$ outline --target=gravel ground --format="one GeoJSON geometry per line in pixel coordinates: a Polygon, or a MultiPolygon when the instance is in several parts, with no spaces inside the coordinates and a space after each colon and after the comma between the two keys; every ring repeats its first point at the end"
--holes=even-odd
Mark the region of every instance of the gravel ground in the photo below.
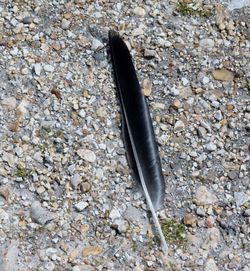
{"type": "Polygon", "coordinates": [[[0,0],[0,215],[0,270],[8,271],[21,270],[70,270],[77,271],[108,270],[188,270],[216,271],[221,270],[250,270],[250,184],[249,180],[250,112],[249,12],[248,1],[196,1],[186,0],[181,3],[177,1],[89,1],[32,1],[24,0],[6,1],[0,0]],[[119,30],[129,46],[135,62],[139,79],[148,98],[162,161],[166,184],[166,197],[164,209],[159,213],[167,240],[170,244],[168,260],[162,259],[158,241],[154,236],[151,218],[143,197],[131,178],[125,155],[120,128],[120,117],[107,43],[107,35],[109,29],[119,30]]]}

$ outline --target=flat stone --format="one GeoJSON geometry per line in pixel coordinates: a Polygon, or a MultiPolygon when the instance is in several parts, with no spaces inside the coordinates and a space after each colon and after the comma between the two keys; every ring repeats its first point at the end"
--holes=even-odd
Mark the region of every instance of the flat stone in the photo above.
{"type": "Polygon", "coordinates": [[[48,65],[48,64],[44,66],[44,70],[47,72],[53,72],[54,71],[54,67],[52,65],[48,65]]]}
{"type": "Polygon", "coordinates": [[[15,162],[15,157],[14,155],[10,153],[4,152],[2,158],[2,159],[5,163],[6,161],[7,163],[10,167],[13,167],[15,162]]]}
{"type": "Polygon", "coordinates": [[[206,39],[202,39],[200,42],[200,46],[206,49],[207,49],[211,50],[214,46],[215,44],[214,40],[208,38],[206,39]]]}
{"type": "Polygon", "coordinates": [[[250,195],[249,195],[244,192],[235,192],[234,195],[234,199],[236,203],[237,206],[239,207],[243,205],[249,201],[250,201],[250,195]]]}
{"type": "Polygon", "coordinates": [[[22,21],[24,24],[31,24],[33,20],[32,17],[28,16],[27,16],[23,18],[22,21]]]}
{"type": "Polygon", "coordinates": [[[91,186],[89,182],[83,182],[82,184],[81,182],[80,188],[83,193],[86,193],[90,191],[91,190],[91,186]]]}
{"type": "Polygon", "coordinates": [[[100,49],[104,47],[104,44],[100,41],[99,40],[94,38],[92,41],[92,49],[95,50],[96,50],[100,49]]]}
{"type": "Polygon", "coordinates": [[[214,260],[215,259],[209,258],[206,262],[205,264],[204,271],[217,271],[219,270],[214,260]]]}
{"type": "Polygon", "coordinates": [[[115,209],[112,209],[109,215],[109,217],[113,220],[114,220],[121,217],[121,215],[119,211],[120,210],[118,210],[114,208],[115,209]]]}
{"type": "Polygon", "coordinates": [[[63,17],[61,24],[61,28],[65,30],[67,30],[68,29],[70,25],[70,21],[64,18],[63,17]]]}
{"type": "Polygon", "coordinates": [[[51,213],[41,206],[40,202],[38,201],[36,201],[32,203],[31,208],[31,217],[33,221],[41,225],[44,225],[55,219],[55,215],[51,213]]]}
{"type": "Polygon", "coordinates": [[[184,130],[185,129],[185,125],[183,121],[179,120],[175,123],[174,130],[174,132],[177,133],[184,130]]]}
{"type": "Polygon", "coordinates": [[[77,211],[81,212],[82,211],[89,205],[87,202],[83,201],[80,202],[74,205],[77,211]]]}
{"type": "Polygon", "coordinates": [[[10,110],[14,110],[16,106],[16,98],[14,97],[7,97],[9,98],[5,98],[1,101],[1,105],[5,108],[3,109],[10,110]]]}
{"type": "Polygon", "coordinates": [[[0,196],[2,196],[7,202],[10,196],[11,192],[11,191],[10,187],[7,185],[1,185],[0,188],[0,196]]]}
{"type": "Polygon", "coordinates": [[[215,80],[226,81],[232,81],[234,80],[234,76],[233,72],[230,71],[226,69],[217,69],[212,72],[212,74],[215,80]]]}
{"type": "Polygon", "coordinates": [[[215,204],[218,200],[216,196],[209,191],[208,190],[205,186],[200,186],[197,190],[195,196],[195,200],[197,205],[210,205],[215,204]]]}
{"type": "Polygon", "coordinates": [[[182,84],[183,86],[187,86],[189,84],[189,80],[187,78],[183,77],[182,79],[181,77],[182,84]]]}
{"type": "Polygon", "coordinates": [[[206,145],[206,149],[211,152],[215,151],[217,148],[217,146],[213,143],[211,142],[206,145]]]}
{"type": "Polygon", "coordinates": [[[11,241],[11,243],[3,255],[1,255],[0,266],[0,270],[5,271],[15,271],[19,269],[17,265],[18,253],[19,253],[18,246],[18,242],[16,241],[11,241]]]}
{"type": "Polygon", "coordinates": [[[152,84],[148,79],[144,79],[142,84],[143,88],[143,91],[145,96],[150,96],[150,95],[152,91],[152,84]]]}
{"type": "Polygon", "coordinates": [[[78,155],[83,159],[88,162],[94,163],[96,160],[96,156],[94,152],[90,150],[86,149],[79,149],[77,152],[78,155]]]}
{"type": "Polygon", "coordinates": [[[21,157],[23,154],[23,149],[20,147],[16,147],[15,150],[16,155],[19,157],[21,157]]]}
{"type": "Polygon", "coordinates": [[[115,222],[114,222],[117,227],[117,229],[120,233],[124,233],[128,230],[129,226],[129,225],[128,221],[127,221],[123,219],[116,219],[115,222]]]}
{"type": "Polygon", "coordinates": [[[74,188],[76,188],[82,181],[82,179],[80,175],[78,174],[74,174],[71,178],[71,183],[74,188]]]}
{"type": "Polygon", "coordinates": [[[220,233],[219,229],[218,229],[214,227],[207,229],[207,232],[206,230],[204,241],[202,245],[202,248],[208,251],[216,249],[220,241],[220,233]]]}
{"type": "Polygon", "coordinates": [[[132,32],[133,33],[131,33],[133,37],[139,36],[144,34],[144,33],[143,29],[139,28],[135,28],[132,32]]]}
{"type": "Polygon", "coordinates": [[[190,226],[195,225],[197,221],[197,217],[193,214],[186,214],[183,219],[184,224],[188,226],[190,226]]]}
{"type": "Polygon", "coordinates": [[[151,59],[156,57],[156,53],[155,50],[145,49],[144,53],[144,57],[147,59],[151,59]]]}
{"type": "Polygon", "coordinates": [[[88,246],[90,247],[85,247],[82,252],[83,257],[94,256],[95,256],[101,253],[103,249],[101,248],[103,247],[97,246],[88,246]]]}
{"type": "Polygon", "coordinates": [[[37,63],[34,65],[34,71],[37,76],[40,76],[42,68],[41,64],[37,63]]]}
{"type": "Polygon", "coordinates": [[[136,7],[133,11],[135,15],[142,16],[140,17],[144,17],[146,13],[145,11],[146,10],[141,7],[136,7]]]}

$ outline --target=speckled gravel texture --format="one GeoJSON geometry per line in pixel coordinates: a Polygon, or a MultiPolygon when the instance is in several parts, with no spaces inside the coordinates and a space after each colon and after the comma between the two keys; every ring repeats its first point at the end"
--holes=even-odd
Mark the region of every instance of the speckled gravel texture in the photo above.
{"type": "Polygon", "coordinates": [[[64,270],[81,271],[104,270],[144,271],[163,270],[202,270],[206,271],[229,270],[250,271],[250,176],[249,172],[250,124],[250,84],[249,1],[155,1],[56,1],[6,1],[0,0],[0,270],[6,271],[23,270],[64,270]],[[138,77],[148,101],[159,148],[166,184],[166,196],[164,208],[158,214],[163,224],[169,221],[180,228],[181,232],[175,236],[167,234],[169,245],[168,257],[163,257],[144,198],[130,175],[121,135],[121,120],[107,42],[109,28],[118,30],[129,47],[137,69],[138,77]]]}

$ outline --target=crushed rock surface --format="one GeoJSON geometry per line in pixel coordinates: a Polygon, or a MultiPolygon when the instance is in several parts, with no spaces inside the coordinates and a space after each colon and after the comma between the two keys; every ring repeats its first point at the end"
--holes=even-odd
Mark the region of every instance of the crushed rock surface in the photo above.
{"type": "Polygon", "coordinates": [[[74,271],[111,270],[204,270],[208,271],[225,270],[250,270],[250,155],[250,120],[249,1],[198,1],[186,0],[180,5],[177,0],[165,1],[152,0],[146,1],[44,1],[0,1],[0,270],[70,270],[74,271]],[[183,243],[171,241],[167,260],[162,257],[144,198],[131,177],[121,136],[121,120],[107,44],[109,28],[119,30],[131,51],[141,84],[149,104],[159,148],[166,184],[166,195],[164,207],[159,213],[160,219],[175,221],[184,226],[183,243]]]}

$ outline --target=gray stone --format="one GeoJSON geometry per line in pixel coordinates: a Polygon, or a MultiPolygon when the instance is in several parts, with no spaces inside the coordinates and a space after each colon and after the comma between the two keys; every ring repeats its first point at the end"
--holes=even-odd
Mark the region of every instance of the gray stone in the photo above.
{"type": "Polygon", "coordinates": [[[216,249],[220,241],[221,235],[219,229],[218,229],[214,227],[207,229],[207,230],[205,234],[204,243],[203,241],[202,247],[203,249],[208,251],[216,249]]]}
{"type": "Polygon", "coordinates": [[[24,24],[31,24],[33,20],[32,21],[32,17],[28,16],[27,16],[23,18],[22,21],[24,24]]]}
{"type": "Polygon", "coordinates": [[[10,153],[4,152],[2,158],[2,159],[5,163],[6,161],[10,167],[13,167],[15,162],[15,157],[14,155],[10,153]]]}
{"type": "Polygon", "coordinates": [[[70,21],[66,20],[68,19],[63,18],[61,24],[61,28],[65,30],[67,30],[68,29],[70,25],[70,21]]]}
{"type": "Polygon", "coordinates": [[[207,38],[206,39],[202,39],[200,42],[200,46],[204,48],[205,49],[211,50],[214,46],[215,44],[214,40],[207,38]]]}
{"type": "Polygon", "coordinates": [[[55,215],[48,211],[42,207],[39,201],[34,201],[31,206],[31,217],[33,221],[41,225],[44,225],[50,222],[55,219],[55,215]]]}
{"type": "Polygon", "coordinates": [[[243,205],[249,201],[250,199],[250,195],[249,195],[244,192],[235,192],[234,195],[234,199],[236,203],[237,206],[239,207],[243,205]]]}
{"type": "Polygon", "coordinates": [[[113,208],[110,213],[109,216],[112,220],[114,220],[121,217],[121,215],[119,211],[120,210],[118,210],[115,208],[113,208]]]}
{"type": "Polygon", "coordinates": [[[79,149],[77,152],[78,155],[83,159],[88,162],[94,163],[96,160],[96,156],[94,152],[90,150],[86,149],[79,149]]]}
{"type": "Polygon", "coordinates": [[[214,260],[215,259],[210,258],[206,261],[204,271],[217,271],[219,270],[214,260]]]}
{"type": "Polygon", "coordinates": [[[185,125],[183,121],[179,120],[175,123],[174,130],[174,132],[177,133],[184,130],[185,129],[185,125]]]}
{"type": "Polygon", "coordinates": [[[1,101],[1,105],[7,110],[14,110],[16,106],[16,98],[14,97],[7,97],[9,98],[5,98],[1,101]]]}
{"type": "Polygon", "coordinates": [[[41,75],[41,72],[42,68],[40,63],[36,63],[34,66],[34,70],[36,75],[39,76],[41,75]]]}
{"type": "Polygon", "coordinates": [[[74,205],[77,211],[81,212],[82,211],[89,205],[87,202],[83,201],[80,202],[74,205]]]}
{"type": "Polygon", "coordinates": [[[76,188],[82,181],[82,179],[80,175],[78,174],[74,174],[71,178],[71,183],[74,188],[76,188]]]}
{"type": "Polygon", "coordinates": [[[52,65],[48,65],[48,64],[44,66],[44,70],[47,72],[53,72],[54,71],[54,67],[52,65]]]}
{"type": "Polygon", "coordinates": [[[212,142],[211,142],[206,145],[206,149],[211,152],[215,151],[217,148],[217,146],[212,142]]]}
{"type": "Polygon", "coordinates": [[[197,190],[195,196],[195,200],[198,206],[199,205],[211,205],[217,202],[217,197],[209,191],[208,190],[205,186],[199,186],[197,190]]]}

